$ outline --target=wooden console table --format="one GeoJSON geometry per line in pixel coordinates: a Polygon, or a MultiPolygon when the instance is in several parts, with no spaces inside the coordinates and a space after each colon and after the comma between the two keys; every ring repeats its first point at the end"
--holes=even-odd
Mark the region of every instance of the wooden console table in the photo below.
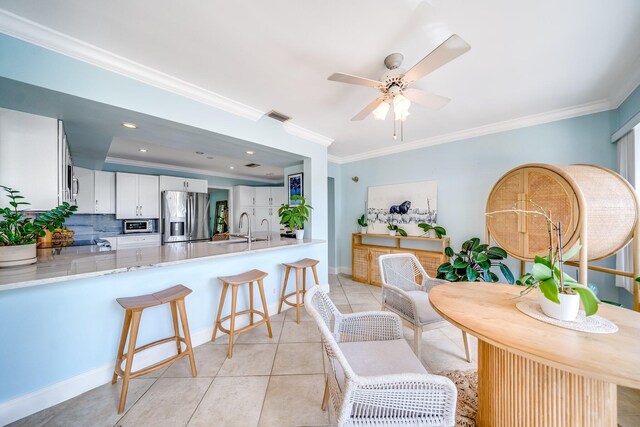
{"type": "Polygon", "coordinates": [[[378,258],[383,255],[393,253],[409,253],[414,254],[430,276],[436,277],[438,266],[450,259],[443,252],[450,244],[449,236],[441,239],[435,238],[412,236],[405,237],[401,236],[391,236],[387,234],[372,234],[352,233],[352,280],[374,285],[381,286],[381,278],[378,263],[378,258]],[[419,242],[428,243],[439,248],[434,250],[409,247],[403,247],[402,242],[419,242]],[[362,239],[385,239],[392,244],[388,245],[365,243],[362,239]]]}
{"type": "MultiPolygon", "coordinates": [[[[613,427],[617,425],[617,385],[640,389],[640,371],[637,366],[640,355],[640,314],[633,311],[605,304],[599,306],[598,314],[616,324],[620,329],[614,334],[594,334],[565,329],[539,321],[520,312],[515,306],[522,299],[517,297],[522,287],[511,285],[464,282],[438,286],[429,291],[429,300],[435,310],[451,323],[478,338],[478,426],[496,426],[613,427]]],[[[537,297],[534,292],[522,298],[533,299],[537,297]]]]}

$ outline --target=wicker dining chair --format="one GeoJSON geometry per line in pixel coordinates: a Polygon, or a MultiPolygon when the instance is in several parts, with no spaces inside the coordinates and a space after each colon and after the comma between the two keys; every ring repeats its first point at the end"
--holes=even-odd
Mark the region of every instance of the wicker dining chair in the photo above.
{"type": "Polygon", "coordinates": [[[314,287],[305,295],[305,308],[316,322],[321,333],[323,346],[329,361],[330,369],[326,376],[325,388],[322,409],[326,410],[330,398],[333,405],[339,427],[356,426],[455,426],[457,391],[452,381],[443,376],[429,374],[413,352],[403,336],[401,318],[393,313],[378,311],[341,314],[325,292],[319,287],[314,287]]]}
{"type": "MultiPolygon", "coordinates": [[[[409,324],[414,331],[414,351],[420,358],[423,328],[428,325],[444,319],[434,310],[429,301],[428,291],[435,286],[448,283],[447,281],[430,277],[413,254],[404,253],[379,256],[380,273],[382,280],[382,309],[396,313],[409,324]]],[[[465,331],[462,331],[466,360],[471,362],[468,336],[465,331]]]]}

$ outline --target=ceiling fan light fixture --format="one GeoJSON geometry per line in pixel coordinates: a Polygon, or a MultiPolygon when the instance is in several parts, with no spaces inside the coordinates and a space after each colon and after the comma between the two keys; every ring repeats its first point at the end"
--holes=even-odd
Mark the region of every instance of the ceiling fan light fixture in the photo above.
{"type": "Polygon", "coordinates": [[[385,120],[387,114],[390,108],[390,104],[386,101],[381,102],[372,113],[374,117],[375,120],[385,120]]]}
{"type": "Polygon", "coordinates": [[[411,103],[409,99],[404,96],[400,94],[401,95],[396,95],[393,99],[395,119],[404,121],[409,114],[409,110],[411,103]]]}

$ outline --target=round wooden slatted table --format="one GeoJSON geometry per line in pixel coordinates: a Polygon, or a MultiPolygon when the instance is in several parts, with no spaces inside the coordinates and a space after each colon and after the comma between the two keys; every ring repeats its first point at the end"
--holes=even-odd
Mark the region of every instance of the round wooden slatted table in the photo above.
{"type": "MultiPolygon", "coordinates": [[[[515,306],[521,299],[516,297],[523,288],[511,285],[478,283],[452,283],[436,287],[429,292],[430,301],[436,311],[453,324],[478,338],[478,426],[567,426],[600,427],[617,425],[617,385],[640,389],[640,313],[601,303],[597,314],[610,320],[620,328],[615,334],[592,334],[565,329],[539,321],[520,312],[515,306]]],[[[522,298],[535,299],[537,290],[522,298]]]]}

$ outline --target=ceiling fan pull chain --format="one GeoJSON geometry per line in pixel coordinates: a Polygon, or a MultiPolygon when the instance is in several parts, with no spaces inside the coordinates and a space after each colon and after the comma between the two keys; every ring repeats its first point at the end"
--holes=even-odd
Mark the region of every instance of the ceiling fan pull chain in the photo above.
{"type": "Polygon", "coordinates": [[[393,125],[394,129],[393,136],[393,140],[397,140],[396,129],[396,120],[395,109],[393,112],[393,125]]]}
{"type": "Polygon", "coordinates": [[[401,142],[403,142],[403,126],[404,120],[402,120],[400,121],[401,127],[400,125],[401,131],[401,142]]]}

